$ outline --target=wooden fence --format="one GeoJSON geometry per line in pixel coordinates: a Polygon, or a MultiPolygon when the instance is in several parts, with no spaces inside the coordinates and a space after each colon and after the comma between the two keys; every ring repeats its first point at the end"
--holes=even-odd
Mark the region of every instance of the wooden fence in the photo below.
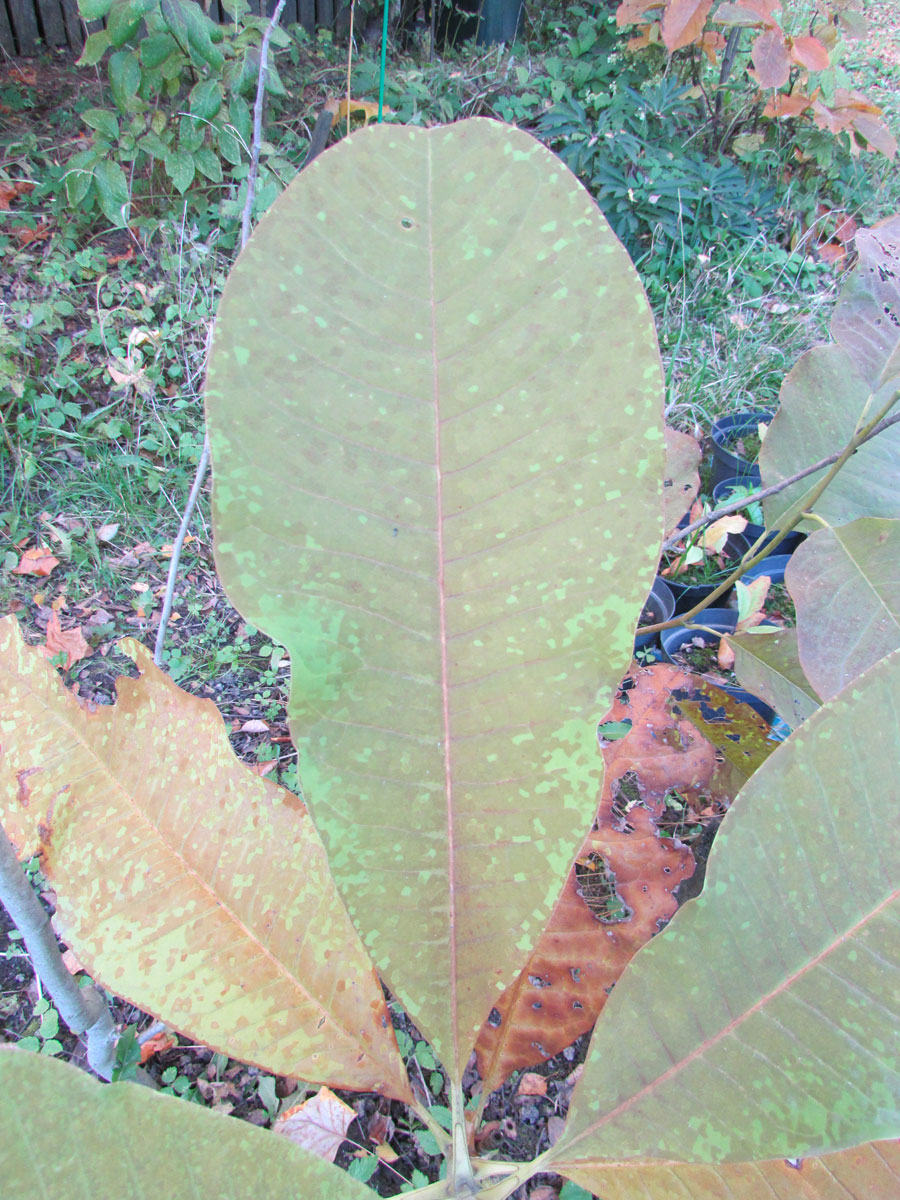
{"type": "MultiPolygon", "coordinates": [[[[87,32],[79,16],[76,0],[0,0],[0,46],[10,56],[30,56],[48,48],[62,48],[80,53],[87,32]]],[[[317,27],[333,28],[337,14],[346,6],[346,0],[287,0],[282,17],[282,24],[299,23],[312,32],[317,27]]],[[[218,0],[209,0],[208,11],[213,18],[224,23],[231,21],[218,0]]],[[[249,0],[250,7],[256,14],[269,15],[274,7],[273,0],[249,0]]],[[[90,28],[99,28],[101,24],[95,23],[90,28]]]]}

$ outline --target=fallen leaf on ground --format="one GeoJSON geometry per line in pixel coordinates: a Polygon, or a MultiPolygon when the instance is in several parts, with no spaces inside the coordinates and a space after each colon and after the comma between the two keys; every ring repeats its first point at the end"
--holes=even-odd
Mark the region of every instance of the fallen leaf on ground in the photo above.
{"type": "Polygon", "coordinates": [[[265,721],[258,719],[252,719],[243,723],[240,727],[240,732],[257,733],[268,732],[269,726],[265,721]]]}
{"type": "Polygon", "coordinates": [[[51,553],[48,547],[42,545],[25,551],[18,564],[11,573],[24,575],[29,574],[44,577],[48,576],[59,563],[58,559],[51,553]]]}
{"type": "Polygon", "coordinates": [[[0,181],[0,210],[4,211],[9,210],[11,203],[21,195],[29,194],[34,188],[34,183],[26,181],[11,182],[9,181],[0,181]]]}
{"type": "Polygon", "coordinates": [[[541,1075],[533,1072],[526,1072],[520,1080],[517,1094],[523,1096],[542,1096],[546,1095],[547,1089],[547,1078],[541,1075]]]}
{"type": "Polygon", "coordinates": [[[177,1044],[174,1036],[162,1030],[142,1043],[140,1050],[140,1061],[142,1065],[156,1054],[172,1048],[177,1044]]]}
{"type": "Polygon", "coordinates": [[[274,1123],[273,1129],[319,1157],[333,1162],[350,1125],[356,1116],[355,1111],[338,1098],[328,1087],[323,1086],[316,1095],[280,1115],[274,1123]]]}
{"type": "Polygon", "coordinates": [[[47,627],[47,641],[40,649],[45,658],[51,659],[64,652],[66,656],[65,669],[69,670],[73,664],[90,655],[92,652],[84,637],[80,625],[68,630],[62,630],[57,612],[52,610],[47,627]]]}

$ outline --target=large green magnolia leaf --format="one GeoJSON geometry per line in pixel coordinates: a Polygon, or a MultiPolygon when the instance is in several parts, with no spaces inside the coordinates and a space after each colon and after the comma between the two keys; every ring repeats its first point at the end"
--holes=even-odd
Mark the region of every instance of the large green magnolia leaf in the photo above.
{"type": "Polygon", "coordinates": [[[590,196],[558,160],[527,134],[489,121],[475,120],[428,130],[382,126],[359,133],[318,158],[276,202],[237,261],[220,304],[207,387],[218,569],[232,600],[246,616],[289,649],[292,663],[291,728],[301,754],[304,788],[345,900],[379,967],[457,1076],[499,989],[513,978],[546,921],[596,804],[602,771],[594,728],[629,660],[634,627],[656,567],[661,528],[659,486],[664,460],[661,371],[649,309],[633,268],[590,196]]]}
{"type": "MultiPolygon", "coordinates": [[[[780,392],[780,407],[766,434],[760,454],[760,467],[765,488],[781,482],[808,466],[846,448],[858,425],[875,416],[895,385],[890,383],[873,394],[871,385],[856,370],[850,354],[838,344],[815,347],[802,356],[785,379],[780,392]]],[[[815,512],[834,526],[865,516],[900,518],[900,424],[896,424],[862,445],[842,468],[815,505],[815,512]]],[[[772,527],[805,507],[809,495],[825,473],[825,468],[763,501],[767,526],[772,527]]],[[[806,522],[809,528],[820,527],[806,522]]]]}
{"type": "Polygon", "coordinates": [[[176,1196],[180,1200],[298,1200],[371,1200],[373,1193],[360,1183],[280,1136],[130,1082],[103,1086],[86,1074],[51,1058],[9,1048],[0,1048],[0,1177],[5,1197],[41,1196],[53,1200],[145,1200],[176,1196]]]}
{"type": "MultiPolygon", "coordinates": [[[[823,1154],[874,1139],[900,1136],[900,844],[898,759],[900,745],[900,650],[877,664],[815,713],[752,776],[726,818],[711,856],[706,887],[627,967],[599,1020],[565,1129],[547,1164],[605,1194],[617,1167],[639,1159],[716,1164],[823,1154]]],[[[647,1168],[649,1179],[661,1177],[658,1163],[647,1168]]],[[[670,1197],[661,1186],[640,1194],[670,1197]]]]}
{"type": "Polygon", "coordinates": [[[800,663],[811,684],[822,698],[830,698],[869,666],[900,646],[900,520],[862,519],[834,529],[821,529],[800,546],[789,561],[784,579],[796,604],[800,663]]]}
{"type": "Polygon", "coordinates": [[[736,653],[734,668],[742,686],[768,703],[791,728],[796,727],[819,707],[820,700],[800,666],[797,629],[785,628],[774,631],[767,627],[755,627],[727,638],[736,653]]]}
{"type": "Polygon", "coordinates": [[[183,692],[153,666],[149,653],[135,642],[121,643],[143,671],[140,679],[119,679],[117,705],[95,708],[79,703],[37,651],[25,646],[14,617],[0,621],[0,819],[20,850],[43,847],[42,867],[58,893],[57,925],[91,974],[111,990],[210,1046],[274,1072],[412,1099],[381,989],[329,875],[323,848],[301,801],[249,772],[232,754],[221,717],[213,704],[183,692]]]}

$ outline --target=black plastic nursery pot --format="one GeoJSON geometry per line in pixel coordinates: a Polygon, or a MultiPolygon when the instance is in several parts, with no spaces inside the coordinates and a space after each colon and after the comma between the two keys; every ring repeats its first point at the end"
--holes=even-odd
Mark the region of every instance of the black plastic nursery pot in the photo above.
{"type": "Polygon", "coordinates": [[[775,414],[768,410],[745,410],[720,418],[713,424],[711,432],[712,444],[712,468],[708,485],[713,489],[722,481],[729,478],[737,478],[741,484],[759,486],[760,474],[758,465],[733,452],[729,447],[741,435],[754,433],[759,423],[768,424],[775,414]]]}
{"type": "Polygon", "coordinates": [[[773,554],[765,558],[755,565],[747,569],[742,577],[743,583],[748,583],[762,576],[768,576],[772,584],[778,584],[783,582],[787,564],[791,558],[791,554],[773,554]]]}
{"type": "MultiPolygon", "coordinates": [[[[662,656],[665,661],[676,663],[675,656],[684,646],[698,638],[705,646],[715,644],[723,633],[733,632],[737,623],[738,614],[736,609],[710,607],[697,616],[696,621],[712,629],[711,633],[704,629],[679,627],[662,631],[660,638],[662,656]]],[[[736,700],[746,703],[771,724],[777,719],[775,711],[760,698],[742,688],[733,685],[717,684],[721,689],[736,700]]]]}
{"type": "MultiPolygon", "coordinates": [[[[728,503],[732,497],[731,493],[736,489],[751,486],[759,486],[759,478],[755,483],[746,477],[742,478],[735,476],[723,480],[716,484],[712,491],[713,506],[717,508],[728,503]]],[[[807,535],[793,530],[779,543],[778,552],[790,555],[805,539],[807,535]]],[[[757,524],[748,522],[743,534],[751,545],[766,532],[764,527],[757,524]]],[[[767,535],[765,540],[762,544],[763,548],[776,537],[774,532],[767,535]]],[[[759,473],[756,467],[757,477],[759,473]]]]}
{"type": "MultiPolygon", "coordinates": [[[[674,596],[675,602],[674,614],[679,615],[690,610],[695,605],[706,599],[720,582],[737,566],[737,562],[749,548],[750,544],[744,534],[730,534],[725,543],[725,551],[730,565],[710,581],[698,584],[680,582],[677,578],[665,577],[665,581],[674,596]]],[[[730,588],[721,598],[723,602],[731,592],[730,588]]]]}
{"type": "MultiPolygon", "coordinates": [[[[639,625],[655,624],[669,620],[675,613],[675,597],[666,580],[657,577],[642,611],[639,625]]],[[[634,642],[634,650],[643,649],[658,642],[659,634],[655,633],[636,635],[634,642]]]]}

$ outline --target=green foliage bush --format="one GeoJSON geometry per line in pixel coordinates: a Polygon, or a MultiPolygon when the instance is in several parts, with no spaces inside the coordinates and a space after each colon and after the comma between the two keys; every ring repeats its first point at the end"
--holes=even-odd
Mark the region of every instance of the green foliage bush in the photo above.
{"type": "MultiPolygon", "coordinates": [[[[221,185],[225,179],[237,183],[245,177],[252,124],[250,105],[256,92],[261,38],[268,22],[251,14],[246,0],[228,0],[225,5],[235,23],[221,27],[193,0],[79,0],[80,13],[87,22],[105,18],[106,27],[89,35],[79,64],[93,67],[105,59],[109,90],[114,107],[93,107],[82,113],[82,120],[93,132],[91,146],[68,159],[63,180],[69,205],[89,212],[95,205],[112,225],[128,225],[133,197],[145,181],[149,187],[164,181],[181,196],[194,184],[221,185]]],[[[285,88],[271,54],[266,79],[267,94],[276,100],[285,97],[285,88]]],[[[262,211],[281,190],[278,183],[264,174],[255,202],[262,211]]],[[[279,27],[272,34],[273,47],[290,47],[292,38],[279,27]]]]}

